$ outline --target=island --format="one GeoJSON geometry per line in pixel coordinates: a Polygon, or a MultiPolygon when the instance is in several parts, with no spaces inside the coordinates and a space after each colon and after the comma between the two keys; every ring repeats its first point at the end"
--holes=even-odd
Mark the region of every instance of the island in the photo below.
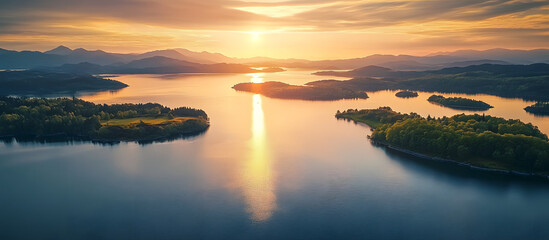
{"type": "Polygon", "coordinates": [[[337,118],[347,119],[368,124],[374,129],[369,138],[374,143],[405,153],[433,160],[449,161],[485,170],[528,175],[537,175],[547,177],[549,173],[549,138],[530,123],[524,123],[519,120],[509,120],[501,118],[476,114],[472,115],[461,114],[450,117],[434,118],[430,117],[424,118],[414,113],[408,114],[402,114],[394,111],[389,107],[383,107],[376,109],[357,110],[353,109],[335,113],[337,118]]]}
{"type": "Polygon", "coordinates": [[[402,98],[411,98],[418,97],[418,93],[416,92],[405,90],[401,91],[400,91],[395,94],[395,96],[402,98]]]}
{"type": "Polygon", "coordinates": [[[482,101],[465,98],[459,97],[451,97],[447,98],[441,95],[431,95],[427,100],[432,103],[436,104],[450,108],[464,110],[475,110],[482,111],[487,110],[494,107],[482,101]]]}
{"type": "Polygon", "coordinates": [[[172,109],[155,103],[137,104],[96,104],[75,98],[26,98],[0,97],[0,137],[5,140],[14,138],[29,139],[43,139],[52,138],[68,140],[77,139],[105,142],[120,141],[149,141],[169,139],[184,136],[190,136],[202,133],[209,127],[209,119],[204,110],[182,107],[172,109]]]}
{"type": "Polygon", "coordinates": [[[534,104],[523,109],[528,112],[537,115],[549,115],[549,102],[538,102],[534,104]]]}
{"type": "Polygon", "coordinates": [[[244,91],[259,94],[273,98],[290,99],[313,100],[328,100],[351,99],[365,99],[369,96],[363,91],[354,90],[349,88],[337,88],[318,86],[304,86],[290,85],[285,83],[270,81],[271,82],[257,83],[243,83],[237,84],[232,88],[238,91],[244,91]]]}
{"type": "Polygon", "coordinates": [[[129,86],[121,82],[103,77],[89,75],[89,74],[64,73],[60,72],[39,71],[33,70],[25,70],[21,71],[0,71],[0,95],[37,95],[60,94],[83,92],[115,91],[129,86]]]}

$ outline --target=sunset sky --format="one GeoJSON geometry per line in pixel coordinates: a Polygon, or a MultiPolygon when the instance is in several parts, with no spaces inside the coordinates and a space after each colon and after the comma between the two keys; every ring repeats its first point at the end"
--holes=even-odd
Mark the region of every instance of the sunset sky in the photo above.
{"type": "Polygon", "coordinates": [[[0,4],[0,48],[19,50],[47,50],[61,44],[73,48],[100,49],[108,51],[126,53],[171,48],[185,48],[196,51],[220,52],[229,56],[242,57],[265,56],[283,58],[327,59],[357,57],[378,53],[391,54],[422,54],[460,49],[514,48],[519,49],[549,48],[549,1],[483,0],[380,1],[374,0],[299,0],[295,1],[181,0],[80,0],[76,1],[56,0],[2,0],[0,4]]]}

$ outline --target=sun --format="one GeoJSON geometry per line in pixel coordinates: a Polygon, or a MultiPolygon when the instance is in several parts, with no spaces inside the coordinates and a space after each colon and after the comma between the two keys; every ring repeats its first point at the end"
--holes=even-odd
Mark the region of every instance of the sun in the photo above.
{"type": "Polygon", "coordinates": [[[250,32],[250,35],[253,42],[256,42],[260,40],[260,35],[261,37],[262,32],[250,32]]]}

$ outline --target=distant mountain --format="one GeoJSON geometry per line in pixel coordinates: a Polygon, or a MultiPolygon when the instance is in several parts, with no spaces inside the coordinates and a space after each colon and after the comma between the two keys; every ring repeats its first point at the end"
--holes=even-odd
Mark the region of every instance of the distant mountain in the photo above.
{"type": "Polygon", "coordinates": [[[232,63],[244,63],[244,60],[228,57],[218,53],[200,52],[195,52],[181,48],[175,49],[157,50],[139,54],[127,54],[111,53],[100,50],[91,51],[82,48],[72,49],[62,45],[44,52],[18,51],[13,51],[0,49],[0,69],[24,69],[40,67],[49,67],[58,66],[64,64],[76,64],[85,62],[100,65],[125,64],[137,60],[153,57],[162,57],[201,64],[232,63]]]}
{"type": "Polygon", "coordinates": [[[158,56],[170,58],[185,61],[203,64],[209,64],[220,63],[217,61],[213,61],[203,57],[198,57],[185,54],[185,55],[175,49],[168,49],[164,50],[157,50],[149,52],[148,52],[134,56],[133,60],[137,60],[145,58],[153,57],[158,56]]]}
{"type": "Polygon", "coordinates": [[[241,64],[227,64],[223,63],[211,64],[201,64],[159,56],[158,56],[136,60],[122,64],[101,65],[90,63],[66,64],[58,67],[38,68],[42,70],[58,72],[97,74],[161,74],[184,73],[246,73],[263,72],[284,71],[283,69],[277,68],[269,68],[261,70],[257,70],[241,64]]]}
{"type": "Polygon", "coordinates": [[[63,46],[60,46],[56,48],[45,52],[31,51],[20,51],[0,50],[0,69],[28,69],[38,67],[50,67],[68,63],[73,63],[88,62],[98,64],[111,64],[119,62],[125,62],[131,59],[133,55],[109,53],[99,50],[93,51],[89,51],[81,48],[73,50],[63,46]]]}
{"type": "Polygon", "coordinates": [[[68,55],[72,53],[72,50],[69,48],[62,45],[59,46],[51,50],[43,52],[46,54],[66,55],[68,55]]]}
{"type": "Polygon", "coordinates": [[[520,50],[515,50],[498,48],[496,49],[491,49],[482,51],[474,50],[460,50],[453,52],[444,52],[436,53],[436,55],[444,55],[458,57],[464,57],[472,59],[489,59],[505,61],[510,63],[517,64],[526,64],[537,63],[541,62],[548,63],[549,61],[549,49],[520,50]]]}
{"type": "Polygon", "coordinates": [[[484,59],[482,60],[475,60],[469,61],[455,62],[444,64],[445,69],[446,68],[451,67],[463,67],[475,65],[491,64],[498,65],[510,65],[510,63],[505,61],[497,60],[492,60],[484,59]]]}
{"type": "Polygon", "coordinates": [[[549,75],[549,64],[541,63],[525,65],[503,65],[489,64],[475,65],[463,67],[444,68],[444,69],[433,71],[428,71],[425,73],[432,74],[459,74],[472,73],[477,76],[481,74],[488,74],[493,76],[504,77],[530,77],[545,76],[549,75]]]}
{"type": "Polygon", "coordinates": [[[529,50],[517,50],[495,49],[483,51],[464,50],[453,52],[442,52],[425,56],[397,55],[390,55],[376,54],[361,58],[311,61],[300,59],[286,59],[288,60],[275,59],[256,61],[247,61],[247,63],[254,65],[304,68],[321,69],[354,69],[371,65],[390,68],[396,70],[409,70],[418,71],[442,69],[442,68],[483,64],[487,63],[492,64],[520,64],[543,63],[549,63],[549,49],[529,50]]]}
{"type": "Polygon", "coordinates": [[[188,61],[180,60],[175,59],[161,56],[155,56],[137,60],[135,60],[130,62],[119,66],[121,67],[132,68],[147,68],[170,67],[178,67],[182,66],[189,67],[199,67],[201,64],[189,62],[188,61]]]}
{"type": "Polygon", "coordinates": [[[385,55],[378,54],[360,58],[329,60],[312,61],[300,59],[276,60],[271,60],[270,62],[250,63],[255,65],[272,66],[304,68],[319,69],[355,69],[364,66],[374,65],[384,67],[400,70],[419,70],[438,69],[443,68],[439,64],[444,63],[470,60],[462,57],[441,56],[427,57],[420,57],[408,55],[385,55]]]}
{"type": "Polygon", "coordinates": [[[482,51],[476,50],[460,50],[453,52],[440,52],[435,55],[444,55],[458,57],[465,57],[473,59],[491,59],[504,61],[515,64],[525,64],[538,63],[542,62],[547,63],[549,62],[549,49],[518,50],[500,48],[491,49],[482,51]]]}
{"type": "Polygon", "coordinates": [[[91,51],[82,48],[72,49],[61,45],[51,50],[43,52],[31,51],[13,51],[0,49],[0,69],[25,69],[37,67],[50,67],[65,64],[76,64],[84,62],[101,65],[126,64],[132,61],[153,57],[162,57],[201,64],[212,64],[219,63],[242,64],[260,67],[276,67],[322,69],[353,69],[373,65],[398,70],[421,71],[488,63],[493,64],[528,64],[540,62],[549,64],[549,49],[524,50],[493,49],[484,51],[468,50],[463,50],[452,52],[442,52],[425,56],[399,55],[386,55],[378,54],[359,58],[312,61],[304,59],[279,59],[264,57],[242,58],[232,58],[219,53],[204,52],[196,52],[181,48],[151,51],[146,53],[128,54],[111,53],[100,50],[91,51]]]}
{"type": "Polygon", "coordinates": [[[101,50],[97,50],[91,51],[81,48],[73,49],[72,52],[66,55],[68,62],[72,63],[87,62],[98,64],[111,64],[115,63],[126,62],[133,57],[129,54],[108,53],[101,50]]]}
{"type": "Polygon", "coordinates": [[[443,66],[439,64],[432,64],[422,63],[412,60],[401,60],[403,61],[399,61],[387,62],[381,63],[382,66],[387,68],[401,70],[431,70],[443,68],[445,66],[443,66]]]}
{"type": "Polygon", "coordinates": [[[0,69],[26,69],[38,66],[54,66],[62,64],[67,62],[66,57],[60,55],[46,54],[41,52],[35,51],[15,51],[0,49],[0,69]]]}
{"type": "Polygon", "coordinates": [[[189,61],[200,63],[208,64],[209,63],[244,63],[246,62],[239,61],[235,58],[228,57],[222,54],[218,53],[212,53],[204,51],[200,52],[196,52],[181,48],[176,48],[178,49],[174,49],[174,50],[187,57],[190,59],[189,61]]]}
{"type": "Polygon", "coordinates": [[[187,56],[185,56],[175,50],[171,49],[167,49],[165,50],[157,50],[148,52],[141,54],[135,56],[136,59],[134,60],[140,59],[158,56],[176,59],[181,60],[187,56]]]}
{"type": "Polygon", "coordinates": [[[360,68],[359,68],[349,71],[322,71],[313,73],[314,75],[327,76],[331,76],[348,77],[352,78],[353,77],[387,77],[393,73],[395,72],[391,69],[383,67],[371,65],[372,66],[368,66],[360,68]]]}
{"type": "Polygon", "coordinates": [[[313,66],[329,66],[336,67],[340,69],[355,69],[364,66],[372,65],[389,68],[396,70],[415,70],[419,71],[426,70],[432,70],[441,69],[446,67],[463,66],[488,63],[497,64],[508,64],[509,62],[498,60],[494,60],[482,58],[481,59],[471,58],[464,56],[451,56],[445,55],[423,56],[397,55],[372,55],[367,57],[361,58],[337,60],[311,61],[309,64],[313,66]]]}

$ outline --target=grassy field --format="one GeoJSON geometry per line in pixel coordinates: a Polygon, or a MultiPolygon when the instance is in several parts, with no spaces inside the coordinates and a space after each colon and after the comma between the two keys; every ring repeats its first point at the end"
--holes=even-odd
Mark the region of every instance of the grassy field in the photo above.
{"type": "Polygon", "coordinates": [[[141,121],[148,124],[155,125],[160,125],[165,124],[171,122],[182,122],[186,121],[190,119],[197,119],[193,117],[178,117],[171,119],[165,116],[160,116],[162,117],[137,117],[133,118],[117,119],[113,119],[106,121],[101,121],[102,125],[117,126],[129,125],[133,123],[138,123],[141,121]]]}

